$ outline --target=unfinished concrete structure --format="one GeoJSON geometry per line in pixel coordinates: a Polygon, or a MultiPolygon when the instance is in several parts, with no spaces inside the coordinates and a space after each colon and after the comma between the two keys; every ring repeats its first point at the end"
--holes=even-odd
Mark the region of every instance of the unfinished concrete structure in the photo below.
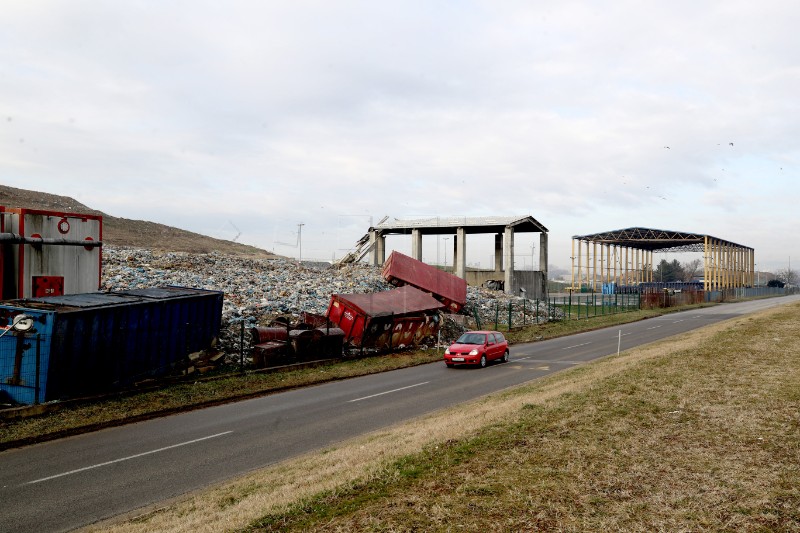
{"type": "Polygon", "coordinates": [[[531,216],[492,217],[441,217],[405,220],[396,219],[390,220],[385,219],[368,231],[369,262],[375,266],[382,266],[386,259],[386,237],[390,235],[411,235],[411,257],[422,261],[422,236],[448,235],[453,237],[453,273],[471,285],[480,285],[491,279],[503,280],[505,293],[519,295],[523,294],[529,298],[545,298],[547,293],[548,230],[531,216]],[[486,270],[468,270],[466,262],[467,234],[494,234],[494,268],[486,270]],[[539,271],[517,271],[514,267],[514,237],[516,233],[539,233],[539,271]]]}
{"type": "Polygon", "coordinates": [[[755,269],[754,249],[708,235],[637,227],[572,237],[572,290],[586,288],[597,291],[602,284],[632,285],[657,281],[653,279],[654,269],[654,252],[702,252],[704,263],[703,287],[705,291],[712,291],[753,286],[755,269]]]}

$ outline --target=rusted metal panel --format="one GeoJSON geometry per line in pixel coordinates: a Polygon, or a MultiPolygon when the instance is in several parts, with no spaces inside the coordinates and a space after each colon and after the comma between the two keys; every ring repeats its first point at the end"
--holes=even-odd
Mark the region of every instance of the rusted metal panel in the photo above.
{"type": "Polygon", "coordinates": [[[289,328],[285,327],[271,327],[257,326],[250,329],[252,345],[256,345],[272,341],[288,341],[289,335],[289,328]]]}
{"type": "Polygon", "coordinates": [[[316,329],[322,333],[320,340],[320,355],[324,357],[341,357],[343,353],[343,347],[345,334],[341,328],[324,326],[316,329]]]}
{"type": "Polygon", "coordinates": [[[428,293],[444,304],[448,311],[457,312],[461,310],[466,303],[467,289],[467,281],[398,252],[394,250],[384,264],[382,271],[384,279],[396,286],[410,285],[428,293]]]}
{"type": "Polygon", "coordinates": [[[302,323],[308,324],[313,327],[322,327],[330,324],[326,316],[303,311],[300,316],[302,323]]]}
{"type": "Polygon", "coordinates": [[[344,340],[354,346],[382,349],[390,349],[405,345],[415,344],[428,335],[435,335],[438,330],[438,312],[444,305],[425,292],[410,286],[404,286],[390,291],[367,294],[338,294],[332,295],[327,314],[328,318],[344,331],[344,340]]]}
{"type": "Polygon", "coordinates": [[[289,334],[289,340],[294,354],[297,359],[303,361],[312,360],[318,358],[321,350],[321,341],[324,335],[319,329],[309,329],[307,330],[292,330],[289,334]]]}
{"type": "Polygon", "coordinates": [[[252,350],[253,367],[258,368],[263,368],[276,365],[286,360],[287,354],[287,342],[283,341],[270,341],[261,344],[255,345],[252,350]]]}

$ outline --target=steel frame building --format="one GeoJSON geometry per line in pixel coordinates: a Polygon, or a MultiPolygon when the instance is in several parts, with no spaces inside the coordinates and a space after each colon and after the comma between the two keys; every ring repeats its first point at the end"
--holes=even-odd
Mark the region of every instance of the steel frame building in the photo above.
{"type": "Polygon", "coordinates": [[[615,283],[619,285],[634,285],[645,282],[654,282],[654,252],[702,252],[704,261],[703,287],[705,291],[753,286],[755,271],[754,249],[708,235],[636,227],[572,237],[572,290],[580,290],[581,286],[595,290],[604,283],[615,283]]]}

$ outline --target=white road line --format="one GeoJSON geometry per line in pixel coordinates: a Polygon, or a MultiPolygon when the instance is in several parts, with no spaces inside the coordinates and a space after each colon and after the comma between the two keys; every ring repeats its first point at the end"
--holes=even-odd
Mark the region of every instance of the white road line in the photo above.
{"type": "Polygon", "coordinates": [[[195,443],[226,435],[234,431],[227,431],[225,432],[192,440],[137,454],[130,456],[109,461],[50,476],[25,483],[25,485],[35,484],[97,468],[137,458],[144,456],[195,443]]]}
{"type": "Polygon", "coordinates": [[[571,346],[569,346],[561,349],[564,350],[575,348],[585,346],[591,344],[591,342],[588,342],[580,344],[571,346]]]}
{"type": "MultiPolygon", "coordinates": [[[[580,361],[558,360],[543,360],[541,359],[537,360],[533,359],[529,362],[536,363],[544,363],[546,368],[551,365],[563,364],[564,365],[575,365],[584,364],[586,361],[580,361]]],[[[541,368],[540,366],[536,369],[541,368]]]]}
{"type": "Polygon", "coordinates": [[[679,323],[685,321],[682,319],[680,320],[673,321],[673,323],[679,323]]]}
{"type": "Polygon", "coordinates": [[[404,387],[375,394],[347,401],[350,403],[359,401],[379,396],[391,393],[408,389],[430,383],[429,381],[420,383],[404,387]]]}
{"type": "Polygon", "coordinates": [[[657,329],[663,327],[659,325],[660,326],[655,326],[647,328],[649,330],[657,329]]]}

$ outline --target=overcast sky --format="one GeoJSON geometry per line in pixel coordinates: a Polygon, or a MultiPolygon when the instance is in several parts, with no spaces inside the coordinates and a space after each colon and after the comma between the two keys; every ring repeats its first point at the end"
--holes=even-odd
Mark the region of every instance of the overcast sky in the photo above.
{"type": "MultiPolygon", "coordinates": [[[[533,1],[200,1],[0,0],[0,184],[69,196],[113,216],[149,220],[269,249],[287,255],[328,260],[342,256],[381,217],[531,215],[549,229],[550,264],[568,268],[572,236],[637,226],[707,234],[755,248],[758,270],[785,269],[791,256],[799,266],[800,6],[796,1],[645,2],[533,1]],[[303,224],[301,248],[296,240],[299,223],[303,224]]],[[[468,263],[487,266],[492,250],[479,240],[468,248],[468,263]]],[[[424,260],[443,262],[445,242],[432,238],[424,243],[424,260]]],[[[408,238],[389,238],[386,246],[410,253],[408,238]]],[[[518,254],[530,247],[528,235],[517,240],[518,254]]]]}

